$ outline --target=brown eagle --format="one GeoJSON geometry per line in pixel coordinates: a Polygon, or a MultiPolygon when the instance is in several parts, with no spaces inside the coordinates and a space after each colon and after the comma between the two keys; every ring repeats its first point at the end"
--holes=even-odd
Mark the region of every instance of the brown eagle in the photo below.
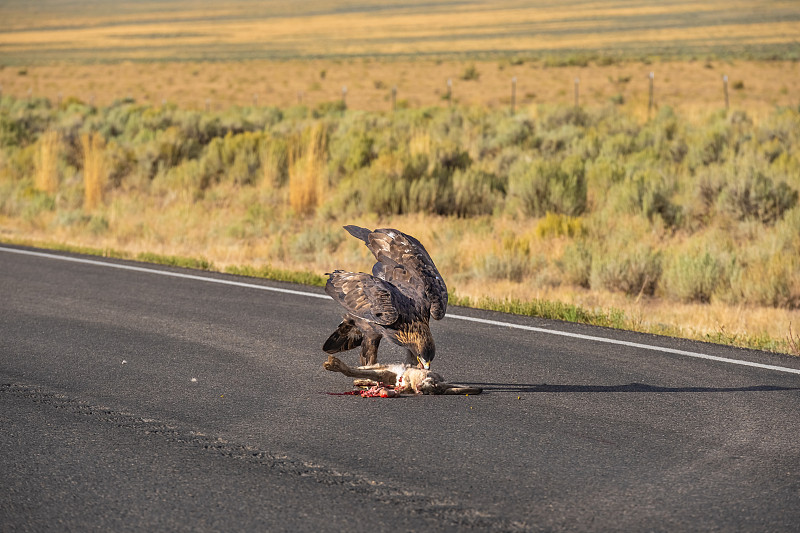
{"type": "Polygon", "coordinates": [[[340,325],[324,344],[323,349],[329,355],[361,346],[361,365],[376,365],[379,343],[384,337],[407,350],[407,363],[418,364],[427,370],[435,356],[435,344],[429,328],[430,316],[438,320],[444,317],[448,299],[447,288],[433,261],[423,246],[417,239],[394,229],[377,229],[373,231],[357,226],[350,225],[343,227],[353,236],[363,241],[377,260],[370,274],[335,270],[327,275],[326,293],[343,306],[346,312],[340,325]]]}

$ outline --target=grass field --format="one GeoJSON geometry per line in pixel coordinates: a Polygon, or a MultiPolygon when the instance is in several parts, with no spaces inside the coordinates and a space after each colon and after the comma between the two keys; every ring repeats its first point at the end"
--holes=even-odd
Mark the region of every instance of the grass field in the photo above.
{"type": "Polygon", "coordinates": [[[516,106],[572,104],[576,78],[579,82],[579,100],[582,105],[622,104],[638,116],[647,117],[650,73],[654,74],[654,102],[687,113],[724,105],[722,76],[728,76],[730,105],[757,116],[778,106],[797,105],[800,92],[800,43],[800,3],[789,1],[630,2],[622,1],[518,2],[413,1],[396,4],[318,0],[295,3],[241,0],[229,3],[177,0],[163,2],[40,0],[8,0],[0,5],[0,86],[6,95],[44,97],[55,101],[72,97],[103,106],[125,97],[154,104],[165,102],[192,109],[223,109],[233,105],[272,105],[284,108],[300,103],[313,107],[345,97],[349,109],[380,111],[391,109],[393,87],[398,105],[415,108],[445,104],[451,79],[453,103],[495,107],[510,106],[512,78],[516,78],[516,106]]]}
{"type": "Polygon", "coordinates": [[[654,72],[654,96],[656,106],[668,106],[688,115],[724,107],[723,76],[729,76],[729,105],[758,117],[779,106],[797,105],[800,100],[800,63],[787,61],[762,62],[738,60],[665,61],[647,64],[638,61],[601,65],[589,61],[585,66],[553,67],[542,61],[512,64],[507,60],[397,60],[389,62],[363,59],[343,60],[316,60],[220,62],[118,63],[99,66],[68,64],[46,66],[8,67],[0,70],[0,81],[4,93],[18,97],[45,97],[55,102],[73,97],[102,106],[126,97],[156,105],[164,101],[184,108],[221,110],[231,106],[272,105],[285,108],[302,103],[310,107],[341,99],[343,86],[348,109],[385,112],[392,108],[392,88],[397,87],[396,99],[401,107],[447,106],[447,79],[452,80],[452,98],[455,103],[507,109],[511,104],[512,78],[516,78],[516,103],[518,108],[541,104],[564,105],[574,103],[575,78],[579,78],[579,104],[592,107],[603,106],[613,103],[643,118],[647,117],[649,94],[649,73],[654,72]],[[471,66],[477,74],[477,79],[462,79],[471,66]]]}
{"type": "Polygon", "coordinates": [[[0,241],[51,245],[137,259],[314,283],[333,267],[367,270],[370,258],[338,228],[344,223],[397,227],[419,237],[429,248],[459,303],[800,354],[800,301],[800,117],[799,8],[796,2],[520,2],[329,2],[120,2],[53,0],[7,0],[0,7],[0,241]],[[650,72],[653,76],[654,106],[649,105],[650,72]],[[728,78],[728,110],[723,90],[723,75],[728,78]]]}

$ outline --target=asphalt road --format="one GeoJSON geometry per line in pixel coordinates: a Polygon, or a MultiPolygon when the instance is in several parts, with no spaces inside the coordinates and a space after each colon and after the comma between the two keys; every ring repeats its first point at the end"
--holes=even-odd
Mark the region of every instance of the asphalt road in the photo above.
{"type": "MultiPolygon", "coordinates": [[[[432,325],[438,352],[433,367],[453,382],[483,384],[482,396],[426,396],[379,400],[326,394],[350,389],[347,377],[323,371],[321,345],[341,318],[336,304],[314,288],[93,258],[84,263],[11,252],[0,247],[0,521],[1,531],[141,531],[145,530],[240,531],[493,531],[498,530],[661,531],[797,531],[800,518],[800,358],[557,322],[451,308],[449,314],[515,324],[525,329],[448,317],[432,325]],[[610,344],[591,337],[622,340],[632,344],[610,344]],[[290,289],[302,294],[276,292],[259,287],[290,289]],[[106,264],[135,266],[144,270],[112,268],[106,264]],[[777,367],[742,366],[736,360],[777,367]],[[652,350],[651,345],[687,353],[652,350]],[[698,353],[728,360],[703,359],[698,353]]],[[[401,353],[386,344],[382,361],[399,361],[401,353]]],[[[342,358],[355,363],[358,354],[351,351],[342,358]]]]}

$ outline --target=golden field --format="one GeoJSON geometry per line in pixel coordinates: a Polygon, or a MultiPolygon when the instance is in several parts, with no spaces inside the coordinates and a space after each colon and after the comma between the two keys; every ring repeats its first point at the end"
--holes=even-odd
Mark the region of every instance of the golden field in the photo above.
{"type": "Polygon", "coordinates": [[[618,64],[552,67],[541,61],[513,65],[506,60],[321,60],[139,63],[127,62],[103,65],[85,65],[73,64],[4,68],[0,72],[3,93],[20,98],[30,96],[47,98],[54,102],[71,97],[103,106],[126,97],[156,105],[165,101],[187,109],[206,109],[219,110],[232,106],[269,105],[284,108],[301,103],[310,107],[341,99],[343,86],[347,88],[345,98],[349,109],[371,111],[391,110],[391,89],[397,86],[397,101],[404,107],[446,106],[447,80],[451,80],[454,103],[498,108],[511,106],[512,78],[516,78],[516,106],[573,104],[575,79],[579,78],[579,104],[587,106],[605,106],[613,99],[622,100],[622,107],[643,118],[647,117],[650,72],[654,72],[654,96],[656,106],[669,106],[684,114],[695,114],[724,106],[723,76],[728,76],[730,106],[758,117],[778,106],[797,105],[800,92],[800,63],[787,61],[764,62],[733,60],[666,61],[647,64],[640,62],[622,62],[618,64]],[[462,80],[470,66],[477,72],[477,79],[462,80]]]}
{"type": "Polygon", "coordinates": [[[415,108],[442,104],[451,79],[453,101],[462,105],[510,106],[512,77],[517,79],[516,105],[573,103],[575,80],[579,79],[580,105],[606,105],[610,99],[621,101],[639,116],[647,117],[649,73],[654,73],[655,103],[690,113],[723,105],[722,77],[728,75],[730,106],[758,115],[778,105],[796,105],[800,87],[796,36],[800,34],[800,5],[793,1],[611,2],[482,1],[465,3],[448,0],[434,3],[414,1],[397,4],[319,0],[297,3],[245,0],[222,4],[203,0],[179,0],[158,5],[130,1],[73,3],[62,0],[8,0],[0,8],[0,84],[4,93],[18,97],[74,98],[102,105],[127,97],[154,105],[165,101],[189,109],[222,109],[234,105],[272,105],[284,108],[301,102],[310,106],[341,99],[344,86],[349,109],[383,111],[391,108],[391,89],[396,86],[399,105],[415,108]],[[472,66],[474,75],[463,79],[472,66]]]}

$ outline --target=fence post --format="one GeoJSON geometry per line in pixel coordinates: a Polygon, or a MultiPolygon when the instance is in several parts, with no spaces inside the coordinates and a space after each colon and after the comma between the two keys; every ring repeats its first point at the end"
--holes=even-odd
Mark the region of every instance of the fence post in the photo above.
{"type": "Polygon", "coordinates": [[[728,82],[728,76],[724,74],[723,79],[723,87],[724,91],[725,107],[726,111],[729,110],[729,103],[728,82]]]}
{"type": "Polygon", "coordinates": [[[258,106],[258,95],[259,94],[255,93],[253,95],[253,106],[256,107],[258,106]]]}
{"type": "Polygon", "coordinates": [[[392,103],[392,112],[394,113],[396,110],[396,103],[397,87],[396,85],[392,87],[391,95],[392,103]]]}
{"type": "Polygon", "coordinates": [[[580,80],[577,76],[574,80],[574,105],[577,109],[579,106],[579,90],[580,80]]]}
{"type": "Polygon", "coordinates": [[[346,102],[347,88],[348,87],[344,86],[342,88],[342,95],[341,99],[343,107],[347,108],[346,107],[346,102]]]}
{"type": "Polygon", "coordinates": [[[449,105],[452,105],[452,79],[448,77],[447,84],[447,99],[449,103],[449,105]]]}
{"type": "Polygon", "coordinates": [[[648,121],[651,115],[651,112],[654,106],[654,72],[651,71],[649,74],[649,90],[648,113],[648,121]]]}
{"type": "Polygon", "coordinates": [[[209,112],[210,110],[210,98],[206,98],[205,103],[205,112],[209,112]]]}
{"type": "Polygon", "coordinates": [[[512,78],[512,83],[511,104],[511,115],[515,114],[516,94],[516,86],[517,80],[516,76],[512,78]]]}

